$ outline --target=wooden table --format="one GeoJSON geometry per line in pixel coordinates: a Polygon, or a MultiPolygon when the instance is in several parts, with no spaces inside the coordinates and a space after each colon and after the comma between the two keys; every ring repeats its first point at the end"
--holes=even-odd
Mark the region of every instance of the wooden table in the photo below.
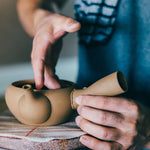
{"type": "Polygon", "coordinates": [[[19,150],[46,150],[50,149],[51,150],[68,150],[80,148],[84,147],[79,141],[79,137],[85,133],[79,129],[75,123],[76,122],[70,122],[56,126],[50,126],[40,127],[30,126],[24,125],[20,123],[7,111],[4,111],[6,112],[0,114],[0,148],[10,149],[19,150]]]}

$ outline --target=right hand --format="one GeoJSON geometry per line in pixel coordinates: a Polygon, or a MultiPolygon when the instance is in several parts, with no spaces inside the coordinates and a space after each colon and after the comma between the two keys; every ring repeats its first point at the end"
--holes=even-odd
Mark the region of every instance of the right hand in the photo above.
{"type": "Polygon", "coordinates": [[[31,56],[31,61],[33,69],[36,88],[40,89],[41,88],[42,88],[44,84],[47,88],[52,89],[60,88],[60,84],[58,79],[56,75],[55,74],[55,68],[57,61],[62,45],[62,38],[66,33],[70,33],[78,31],[80,28],[80,23],[71,18],[58,14],[52,13],[49,12],[41,9],[39,9],[35,11],[34,18],[34,28],[35,30],[34,35],[33,46],[31,56]]]}

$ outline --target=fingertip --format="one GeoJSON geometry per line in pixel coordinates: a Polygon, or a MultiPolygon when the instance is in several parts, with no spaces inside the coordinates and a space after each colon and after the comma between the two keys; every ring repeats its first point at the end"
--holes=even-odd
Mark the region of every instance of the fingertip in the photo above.
{"type": "Polygon", "coordinates": [[[76,124],[79,126],[82,118],[81,116],[77,116],[75,119],[76,124]]]}
{"type": "Polygon", "coordinates": [[[89,140],[88,136],[84,135],[82,136],[81,136],[79,140],[82,144],[87,145],[89,144],[89,140]]]}
{"type": "Polygon", "coordinates": [[[43,86],[43,79],[44,81],[43,75],[44,71],[43,70],[43,61],[36,61],[38,60],[34,61],[36,60],[32,61],[33,72],[34,74],[35,86],[37,89],[41,89],[43,86]]]}
{"type": "Polygon", "coordinates": [[[43,79],[44,80],[43,78],[43,74],[40,72],[36,72],[35,70],[34,74],[35,86],[37,89],[41,89],[43,87],[44,83],[43,79]]]}
{"type": "Polygon", "coordinates": [[[45,80],[45,83],[44,83],[47,88],[50,89],[57,89],[61,88],[61,86],[57,80],[56,82],[56,80],[52,78],[48,80],[45,80]]]}
{"type": "Polygon", "coordinates": [[[36,84],[36,89],[40,89],[44,86],[42,84],[36,84]]]}
{"type": "Polygon", "coordinates": [[[81,25],[78,21],[74,20],[72,20],[72,22],[66,24],[65,29],[67,32],[74,32],[78,31],[81,27],[81,25]]]}
{"type": "Polygon", "coordinates": [[[43,83],[42,80],[36,80],[35,78],[35,85],[37,89],[41,89],[43,87],[43,83]]]}

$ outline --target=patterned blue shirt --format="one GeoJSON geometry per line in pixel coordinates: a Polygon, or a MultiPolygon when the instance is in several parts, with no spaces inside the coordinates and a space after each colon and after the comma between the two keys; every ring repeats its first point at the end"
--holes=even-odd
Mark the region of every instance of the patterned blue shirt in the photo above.
{"type": "Polygon", "coordinates": [[[150,5],[150,1],[146,0],[139,0],[137,1],[129,0],[77,0],[75,2],[75,15],[77,19],[81,22],[82,27],[79,33],[79,72],[77,82],[81,87],[88,86],[97,80],[109,74],[118,70],[122,71],[126,77],[128,82],[129,90],[127,96],[134,99],[139,101],[150,107],[150,11],[149,7],[150,5]]]}
{"type": "Polygon", "coordinates": [[[92,42],[104,42],[108,40],[112,34],[114,29],[114,26],[116,21],[117,11],[119,4],[120,0],[80,0],[76,0],[75,3],[75,15],[77,20],[80,21],[82,27],[79,33],[80,41],[87,43],[92,42]]]}

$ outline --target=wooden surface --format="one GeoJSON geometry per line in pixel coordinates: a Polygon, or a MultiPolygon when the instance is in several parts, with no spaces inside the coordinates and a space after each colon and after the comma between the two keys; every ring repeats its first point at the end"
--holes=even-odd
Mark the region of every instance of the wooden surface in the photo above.
{"type": "MultiPolygon", "coordinates": [[[[75,123],[76,122],[67,122],[67,123],[56,126],[50,126],[40,127],[30,126],[24,125],[17,121],[8,110],[7,110],[0,113],[0,148],[10,149],[17,150],[49,150],[47,149],[54,150],[71,150],[80,148],[84,147],[79,141],[79,137],[85,133],[79,129],[75,123]]],[[[5,106],[5,104],[2,105],[5,106]]]]}

